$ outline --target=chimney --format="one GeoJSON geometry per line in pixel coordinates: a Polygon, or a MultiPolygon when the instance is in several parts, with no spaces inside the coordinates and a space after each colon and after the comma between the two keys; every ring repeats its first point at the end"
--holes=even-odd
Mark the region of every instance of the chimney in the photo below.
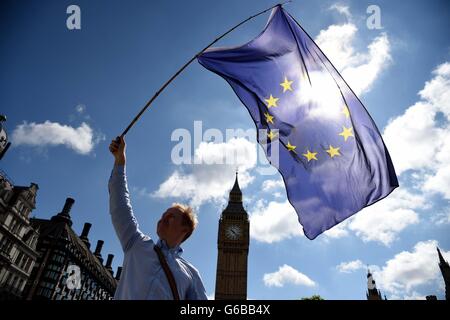
{"type": "Polygon", "coordinates": [[[100,263],[103,263],[103,259],[101,255],[101,252],[104,242],[103,240],[98,240],[97,243],[96,248],[94,253],[94,257],[95,256],[99,259],[100,263]]]}
{"type": "Polygon", "coordinates": [[[69,198],[66,198],[65,204],[62,211],[56,215],[51,218],[52,221],[59,222],[64,222],[72,226],[72,223],[70,215],[70,211],[72,206],[75,201],[73,198],[67,197],[69,198]]]}
{"type": "Polygon", "coordinates": [[[88,236],[90,229],[92,225],[89,223],[85,223],[83,229],[82,233],[80,237],[81,240],[85,243],[88,248],[90,248],[90,243],[88,239],[88,236]]]}
{"type": "Polygon", "coordinates": [[[114,256],[113,254],[108,254],[107,261],[105,267],[111,274],[112,275],[113,275],[113,271],[111,266],[114,256]]]}
{"type": "Polygon", "coordinates": [[[121,274],[122,270],[122,267],[118,267],[117,270],[115,278],[118,282],[120,279],[121,274]]]}
{"type": "Polygon", "coordinates": [[[66,215],[70,216],[70,211],[72,206],[75,201],[73,198],[67,197],[69,198],[66,198],[65,204],[61,213],[66,215]]]}

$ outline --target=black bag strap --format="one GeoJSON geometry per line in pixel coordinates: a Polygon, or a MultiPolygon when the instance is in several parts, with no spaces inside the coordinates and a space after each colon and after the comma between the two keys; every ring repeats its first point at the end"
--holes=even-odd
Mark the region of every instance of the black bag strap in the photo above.
{"type": "Polygon", "coordinates": [[[156,245],[154,245],[154,249],[158,256],[161,265],[164,271],[169,283],[174,299],[175,300],[180,300],[176,284],[176,282],[172,273],[162,252],[161,248],[156,245]]]}

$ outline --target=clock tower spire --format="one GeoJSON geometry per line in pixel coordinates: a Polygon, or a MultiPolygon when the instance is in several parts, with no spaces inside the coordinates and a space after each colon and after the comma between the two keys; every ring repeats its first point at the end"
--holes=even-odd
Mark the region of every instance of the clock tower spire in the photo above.
{"type": "Polygon", "coordinates": [[[375,280],[373,278],[372,274],[369,269],[368,271],[367,278],[367,284],[368,288],[366,296],[367,296],[367,300],[383,300],[381,294],[380,290],[377,289],[375,280]]]}
{"type": "Polygon", "coordinates": [[[247,296],[247,267],[249,243],[249,224],[248,215],[243,206],[242,195],[238,181],[238,174],[236,171],[236,177],[235,182],[230,192],[229,197],[228,205],[222,213],[219,221],[218,236],[218,253],[216,279],[215,300],[246,300],[247,296]]]}
{"type": "Polygon", "coordinates": [[[443,276],[445,285],[445,296],[447,301],[450,300],[450,267],[449,263],[445,260],[439,248],[437,247],[438,254],[439,260],[439,267],[443,276]]]}

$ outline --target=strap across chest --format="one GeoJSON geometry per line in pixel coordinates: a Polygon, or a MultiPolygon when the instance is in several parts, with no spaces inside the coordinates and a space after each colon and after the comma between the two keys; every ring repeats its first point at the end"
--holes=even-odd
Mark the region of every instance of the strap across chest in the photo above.
{"type": "Polygon", "coordinates": [[[161,248],[156,245],[154,245],[154,249],[158,256],[161,265],[164,271],[169,283],[174,299],[175,300],[180,300],[180,299],[177,288],[175,279],[168,265],[163,253],[162,252],[161,248]]]}

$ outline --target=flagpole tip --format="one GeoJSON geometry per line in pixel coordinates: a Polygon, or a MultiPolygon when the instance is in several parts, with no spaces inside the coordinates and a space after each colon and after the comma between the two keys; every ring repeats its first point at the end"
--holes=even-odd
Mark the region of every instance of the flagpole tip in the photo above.
{"type": "Polygon", "coordinates": [[[278,7],[282,8],[283,6],[284,5],[292,2],[292,0],[289,0],[281,3],[279,3],[274,7],[278,7]]]}

